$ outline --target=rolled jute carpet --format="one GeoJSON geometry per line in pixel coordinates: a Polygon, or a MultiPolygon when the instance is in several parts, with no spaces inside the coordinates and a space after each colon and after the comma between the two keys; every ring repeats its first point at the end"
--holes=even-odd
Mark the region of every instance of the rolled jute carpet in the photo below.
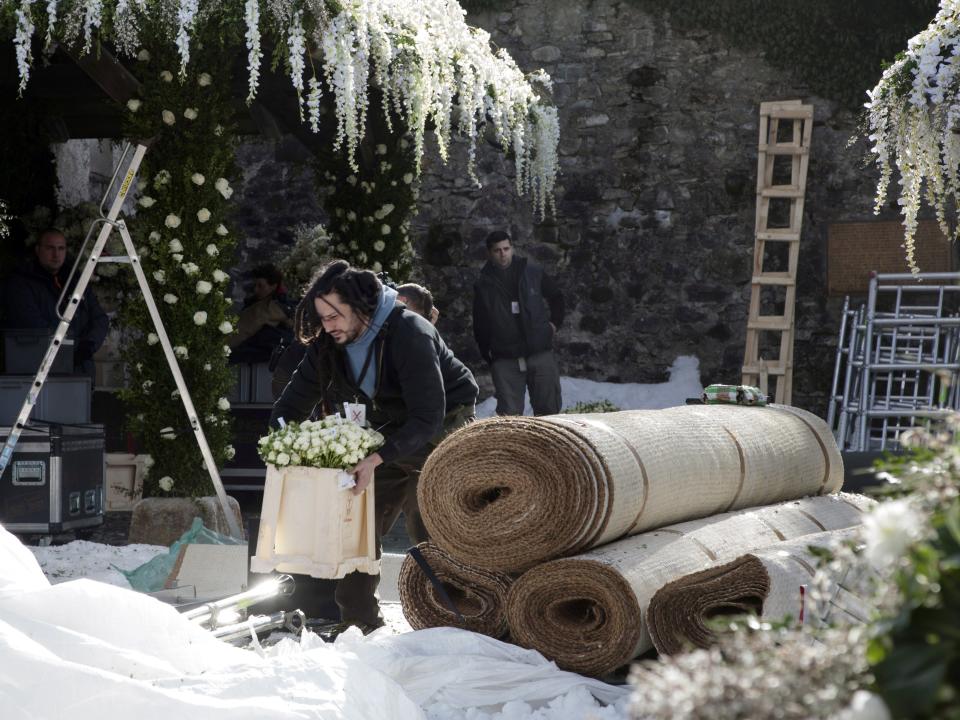
{"type": "Polygon", "coordinates": [[[681,577],[665,585],[652,596],[645,615],[646,623],[654,645],[660,653],[674,654],[690,647],[708,648],[716,638],[708,624],[711,619],[732,615],[753,614],[765,620],[781,622],[790,618],[797,624],[824,625],[830,623],[848,624],[865,622],[870,612],[863,600],[850,590],[858,585],[848,569],[830,576],[829,596],[818,601],[811,596],[808,588],[818,567],[818,560],[809,547],[827,548],[856,537],[856,527],[808,535],[745,554],[730,562],[681,577]]]}
{"type": "Polygon", "coordinates": [[[418,544],[417,548],[446,592],[448,597],[459,612],[459,616],[451,610],[427,575],[409,554],[404,558],[399,575],[398,585],[403,613],[413,629],[447,626],[457,627],[497,638],[504,638],[508,632],[506,617],[506,597],[513,580],[510,576],[461,563],[432,542],[418,544]]]}
{"type": "Polygon", "coordinates": [[[843,481],[843,464],[827,424],[809,412],[786,406],[753,407],[702,405],[657,410],[540,417],[503,417],[476,422],[451,434],[434,450],[424,466],[418,486],[419,507],[432,540],[455,557],[476,566],[517,574],[549,559],[571,555],[634,534],[685,520],[807,496],[838,491],[843,481]]]}
{"type": "Polygon", "coordinates": [[[855,526],[873,502],[863,496],[844,494],[809,498],[676,524],[614,542],[571,558],[553,560],[526,572],[514,582],[508,595],[507,618],[513,642],[537,650],[564,669],[597,676],[611,671],[653,646],[643,617],[652,596],[664,585],[680,577],[728,561],[750,551],[804,535],[855,526]]]}

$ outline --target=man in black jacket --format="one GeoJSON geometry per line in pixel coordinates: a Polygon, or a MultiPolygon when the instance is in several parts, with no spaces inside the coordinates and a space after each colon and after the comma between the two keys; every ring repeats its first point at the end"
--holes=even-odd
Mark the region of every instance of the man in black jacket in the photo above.
{"type": "MultiPolygon", "coordinates": [[[[383,285],[373,272],[352,268],[343,260],[333,262],[318,274],[297,309],[296,331],[308,350],[274,406],[270,422],[304,420],[321,404],[325,413],[336,413],[347,403],[364,406],[368,424],[386,436],[384,445],[349,470],[356,478],[355,493],[359,494],[374,480],[377,521],[375,531],[378,554],[381,535],[389,530],[405,503],[415,497],[418,474],[429,453],[443,437],[474,418],[478,388],[471,372],[455,357],[430,322],[396,302],[397,291],[383,285]]],[[[338,582],[335,595],[344,625],[357,625],[366,632],[383,624],[375,594],[380,577],[354,571],[338,582]]],[[[428,539],[420,522],[420,537],[411,537],[413,543],[428,539]]]]}
{"type": "MultiPolygon", "coordinates": [[[[3,325],[9,328],[45,328],[55,330],[60,321],[57,312],[57,303],[69,274],[66,262],[66,240],[61,231],[52,228],[41,232],[34,249],[34,257],[12,274],[3,287],[3,325]]],[[[68,337],[75,339],[74,363],[76,372],[93,376],[94,371],[93,356],[105,340],[109,327],[109,319],[99,304],[92,288],[87,286],[70,325],[68,337]]],[[[60,311],[65,311],[67,294],[60,311]]]]}
{"type": "Polygon", "coordinates": [[[473,321],[474,333],[481,355],[491,366],[497,401],[497,415],[519,415],[523,413],[524,393],[529,386],[531,405],[536,415],[557,414],[562,406],[558,366],[552,351],[553,339],[564,317],[563,298],[557,286],[541,267],[526,258],[514,255],[510,237],[506,232],[496,231],[489,234],[486,240],[488,259],[474,287],[473,321]]]}

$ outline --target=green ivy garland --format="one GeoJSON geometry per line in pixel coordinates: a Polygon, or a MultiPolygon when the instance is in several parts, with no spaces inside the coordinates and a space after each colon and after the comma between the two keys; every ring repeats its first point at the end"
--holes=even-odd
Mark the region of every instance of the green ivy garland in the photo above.
{"type": "MultiPolygon", "coordinates": [[[[232,457],[228,394],[233,378],[227,364],[228,349],[225,342],[234,325],[230,300],[223,294],[229,277],[222,267],[232,259],[236,243],[227,227],[231,189],[228,178],[234,176],[234,149],[228,64],[222,63],[223,51],[215,32],[206,34],[204,43],[193,49],[194,59],[183,76],[178,75],[177,51],[166,43],[147,44],[134,70],[142,82],[142,96],[127,102],[127,136],[154,138],[139,172],[139,197],[136,215],[130,222],[151,288],[212,453],[218,465],[232,457]]],[[[122,395],[134,415],[130,425],[153,460],[144,488],[145,495],[197,496],[211,493],[210,481],[145,304],[130,296],[121,309],[120,326],[135,331],[122,350],[129,374],[129,385],[122,395]]]]}

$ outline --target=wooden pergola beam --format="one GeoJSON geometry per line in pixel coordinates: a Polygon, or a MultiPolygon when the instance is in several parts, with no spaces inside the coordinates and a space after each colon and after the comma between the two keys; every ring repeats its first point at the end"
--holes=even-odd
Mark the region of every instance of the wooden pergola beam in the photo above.
{"type": "Polygon", "coordinates": [[[113,100],[122,105],[139,94],[141,84],[131,72],[108,50],[102,47],[96,52],[78,54],[64,44],[58,47],[68,56],[113,100]]]}

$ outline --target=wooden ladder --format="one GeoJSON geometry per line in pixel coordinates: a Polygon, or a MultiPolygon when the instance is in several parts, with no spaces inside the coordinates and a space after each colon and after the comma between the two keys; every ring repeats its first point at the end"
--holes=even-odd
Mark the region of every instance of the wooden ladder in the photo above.
{"type": "Polygon", "coordinates": [[[761,103],[760,116],[754,261],[742,378],[742,384],[758,386],[768,397],[770,375],[777,379],[773,399],[777,403],[791,404],[797,268],[813,120],[813,107],[794,100],[761,103]],[[766,249],[771,244],[771,249],[786,246],[787,270],[768,271],[764,269],[766,249]],[[775,293],[774,305],[781,300],[779,288],[783,288],[783,315],[761,315],[764,288],[772,288],[775,293]],[[762,356],[761,333],[779,333],[779,355],[775,358],[762,356]],[[777,201],[787,212],[787,219],[775,216],[776,226],[771,227],[771,200],[777,201]],[[789,157],[789,182],[785,183],[786,163],[776,161],[778,157],[789,157]]]}

